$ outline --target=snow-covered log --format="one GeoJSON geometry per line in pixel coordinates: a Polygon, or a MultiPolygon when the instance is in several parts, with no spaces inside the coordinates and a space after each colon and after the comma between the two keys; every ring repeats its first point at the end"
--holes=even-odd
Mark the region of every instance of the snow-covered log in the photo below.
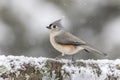
{"type": "Polygon", "coordinates": [[[0,56],[0,80],[120,80],[120,59],[112,60],[80,60],[74,61],[62,59],[58,60],[47,58],[40,57],[38,58],[29,57],[19,56],[0,56]]]}

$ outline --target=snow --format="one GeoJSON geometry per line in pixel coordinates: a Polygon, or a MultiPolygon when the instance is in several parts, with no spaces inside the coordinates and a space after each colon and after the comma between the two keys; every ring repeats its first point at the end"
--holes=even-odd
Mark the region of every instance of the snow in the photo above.
{"type": "MultiPolygon", "coordinates": [[[[106,60],[108,59],[100,60],[81,60],[73,61],[65,59],[63,59],[57,60],[48,58],[40,57],[37,58],[33,57],[17,56],[6,56],[2,55],[1,57],[0,55],[0,72],[1,70],[3,74],[4,72],[1,67],[4,66],[6,66],[2,68],[5,68],[10,71],[13,72],[19,69],[25,69],[25,67],[21,65],[25,63],[27,64],[30,63],[30,65],[34,65],[41,69],[42,67],[43,71],[45,69],[45,74],[46,72],[47,74],[46,69],[48,67],[45,68],[46,63],[47,60],[53,61],[57,61],[61,63],[65,63],[62,65],[61,72],[63,74],[65,78],[65,80],[70,80],[68,79],[75,80],[107,80],[109,79],[108,75],[109,76],[114,79],[120,79],[120,59],[112,60],[106,60]],[[69,73],[69,76],[64,75],[66,73],[69,73]],[[14,65],[14,68],[13,68],[10,66],[14,65]],[[67,77],[69,78],[66,78],[67,77]]],[[[1,77],[0,80],[3,80],[1,77]]]]}
{"type": "Polygon", "coordinates": [[[113,60],[109,60],[105,59],[107,60],[77,60],[86,64],[86,66],[81,66],[83,67],[78,68],[78,66],[69,66],[65,65],[61,68],[64,70],[64,69],[71,74],[71,78],[73,78],[70,80],[84,80],[82,79],[87,80],[105,80],[109,74],[109,76],[112,76],[116,78],[120,78],[120,70],[116,69],[116,65],[119,64],[120,64],[120,59],[113,60]],[[100,68],[100,73],[97,72],[97,70],[98,72],[100,68]],[[71,72],[74,71],[74,74],[71,72]],[[97,67],[99,68],[96,68],[97,67]]]}
{"type": "Polygon", "coordinates": [[[21,66],[20,65],[24,63],[27,63],[25,64],[30,63],[31,63],[31,64],[39,66],[39,68],[41,68],[45,65],[43,64],[39,65],[39,63],[44,62],[48,59],[46,58],[41,57],[37,58],[32,57],[18,56],[11,56],[13,55],[9,56],[5,56],[3,55],[1,56],[0,57],[0,65],[4,65],[8,70],[12,70],[11,73],[13,71],[14,72],[16,70],[21,68],[21,66]],[[14,66],[14,69],[11,68],[11,64],[14,64],[15,68],[14,66]]]}

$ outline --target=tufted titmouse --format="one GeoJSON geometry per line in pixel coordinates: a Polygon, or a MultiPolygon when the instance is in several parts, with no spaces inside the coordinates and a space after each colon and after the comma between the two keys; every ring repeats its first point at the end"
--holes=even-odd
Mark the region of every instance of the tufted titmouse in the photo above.
{"type": "Polygon", "coordinates": [[[72,34],[64,30],[64,29],[60,22],[62,20],[60,19],[58,20],[57,20],[49,25],[49,26],[46,27],[49,29],[50,29],[50,41],[54,48],[63,54],[61,55],[64,56],[65,54],[68,55],[72,55],[77,53],[78,51],[83,50],[89,53],[97,53],[102,55],[106,55],[106,54],[99,51],[91,47],[85,42],[72,34]]]}

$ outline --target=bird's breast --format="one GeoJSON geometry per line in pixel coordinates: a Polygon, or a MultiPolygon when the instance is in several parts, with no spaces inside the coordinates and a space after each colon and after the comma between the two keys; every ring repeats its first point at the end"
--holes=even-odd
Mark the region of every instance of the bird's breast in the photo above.
{"type": "Polygon", "coordinates": [[[75,53],[79,51],[78,50],[77,48],[79,47],[72,45],[68,45],[60,44],[56,42],[53,35],[50,35],[50,41],[54,48],[60,52],[66,54],[70,55],[75,53]]]}

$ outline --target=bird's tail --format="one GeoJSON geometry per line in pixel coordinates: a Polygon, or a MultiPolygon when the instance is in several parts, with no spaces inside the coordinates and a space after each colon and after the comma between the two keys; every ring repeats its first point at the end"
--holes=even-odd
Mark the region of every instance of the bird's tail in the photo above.
{"type": "Polygon", "coordinates": [[[89,46],[85,45],[83,46],[85,51],[89,53],[95,53],[105,56],[107,56],[107,54],[100,51],[89,46]]]}

